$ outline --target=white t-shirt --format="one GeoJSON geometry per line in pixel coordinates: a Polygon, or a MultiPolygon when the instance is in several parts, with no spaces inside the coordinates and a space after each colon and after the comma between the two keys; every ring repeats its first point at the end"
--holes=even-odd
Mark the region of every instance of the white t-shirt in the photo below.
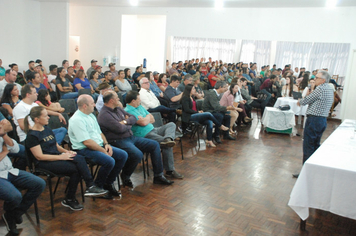
{"type": "MultiPolygon", "coordinates": [[[[15,123],[17,127],[16,130],[21,142],[25,140],[27,135],[26,134],[20,127],[18,121],[19,119],[23,119],[29,114],[32,107],[38,106],[38,104],[34,103],[30,105],[22,101],[19,101],[21,102],[14,107],[13,112],[14,123],[15,123]]],[[[34,123],[30,117],[28,117],[29,125],[33,127],[34,123]]]]}
{"type": "Polygon", "coordinates": [[[48,82],[52,88],[54,92],[55,90],[56,92],[56,84],[54,84],[53,85],[52,80],[55,80],[57,76],[51,74],[49,75],[48,76],[48,82]]]}

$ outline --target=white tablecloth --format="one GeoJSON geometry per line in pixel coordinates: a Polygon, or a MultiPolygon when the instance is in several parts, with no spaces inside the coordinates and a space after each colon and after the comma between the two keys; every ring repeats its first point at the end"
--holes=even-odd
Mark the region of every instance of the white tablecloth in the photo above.
{"type": "Polygon", "coordinates": [[[356,206],[355,202],[356,196],[356,144],[355,121],[345,120],[324,142],[318,149],[305,163],[295,184],[291,193],[288,205],[297,213],[302,220],[308,219],[309,214],[309,208],[315,208],[331,212],[349,218],[356,219],[356,206]]]}
{"type": "Polygon", "coordinates": [[[277,107],[283,105],[288,105],[292,108],[291,109],[295,114],[296,115],[300,115],[305,116],[308,105],[304,106],[298,106],[297,104],[298,100],[296,100],[291,97],[279,97],[276,102],[274,106],[275,107],[277,107]]]}
{"type": "Polygon", "coordinates": [[[295,124],[294,112],[290,110],[286,111],[282,111],[276,108],[268,107],[266,107],[262,118],[262,124],[266,127],[277,130],[284,130],[292,128],[296,125],[295,124]]]}

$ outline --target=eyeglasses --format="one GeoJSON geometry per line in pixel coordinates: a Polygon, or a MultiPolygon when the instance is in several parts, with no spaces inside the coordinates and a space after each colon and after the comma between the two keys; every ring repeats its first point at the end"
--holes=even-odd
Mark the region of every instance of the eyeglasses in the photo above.
{"type": "Polygon", "coordinates": [[[325,78],[319,77],[315,77],[315,79],[323,79],[325,78]]]}
{"type": "Polygon", "coordinates": [[[144,82],[141,84],[149,84],[149,82],[144,82]]]}

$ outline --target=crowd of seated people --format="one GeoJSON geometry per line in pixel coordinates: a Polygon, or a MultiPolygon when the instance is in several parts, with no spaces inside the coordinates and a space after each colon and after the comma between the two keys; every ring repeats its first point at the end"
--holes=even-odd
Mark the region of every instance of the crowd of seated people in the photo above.
{"type": "MultiPolygon", "coordinates": [[[[63,60],[60,66],[50,65],[48,74],[40,59],[28,62],[28,70],[21,73],[16,63],[9,65],[9,70],[0,65],[0,106],[0,121],[0,140],[8,146],[10,159],[15,157],[19,160],[12,165],[1,165],[7,158],[0,160],[0,178],[0,182],[5,182],[11,187],[16,187],[15,176],[22,176],[26,166],[26,149],[31,151],[36,166],[70,176],[68,191],[61,204],[73,210],[80,210],[84,208],[75,198],[78,181],[83,177],[87,188],[85,195],[111,199],[122,196],[113,184],[120,172],[124,187],[132,188],[135,186],[130,177],[145,153],[150,153],[154,174],[153,183],[157,184],[170,185],[174,183],[173,179],[181,179],[185,177],[175,169],[172,148],[175,144],[175,133],[180,125],[184,132],[193,121],[206,126],[206,146],[211,147],[221,144],[220,131],[225,141],[237,139],[237,126],[251,123],[251,108],[261,108],[262,115],[266,106],[273,106],[273,102],[279,97],[292,97],[294,92],[300,92],[304,98],[315,90],[314,78],[318,70],[311,73],[302,68],[291,69],[291,65],[286,65],[283,70],[275,65],[270,69],[269,65],[263,66],[257,71],[257,63],[230,63],[195,58],[197,59],[168,63],[164,74],[156,71],[143,72],[142,66],[137,66],[133,75],[130,69],[116,70],[115,63],[110,63],[106,72],[95,60],[91,60],[91,64],[86,73],[79,60],[75,60],[72,67],[67,60],[63,60]],[[57,102],[60,99],[75,99],[78,108],[67,124],[62,114],[66,110],[57,102]],[[52,130],[47,126],[49,116],[57,116],[65,127],[52,130]],[[160,112],[167,123],[160,127],[153,127],[154,119],[151,112],[160,112]],[[91,176],[86,161],[101,165],[96,180],[91,176]],[[59,146],[68,133],[73,150],[68,150],[59,146]],[[178,115],[182,115],[181,124],[177,123],[178,115]],[[79,96],[83,89],[87,89],[86,93],[79,96]],[[15,133],[12,139],[8,137],[11,133],[15,133]]],[[[5,200],[5,213],[3,217],[10,232],[15,232],[18,219],[28,208],[43,190],[44,182],[26,173],[25,178],[33,179],[33,186],[22,186],[30,192],[37,183],[35,194],[23,207],[20,199],[16,204],[0,191],[0,198],[5,200]],[[18,213],[12,214],[8,211],[18,208],[18,213]]],[[[334,108],[341,100],[335,92],[334,108]]],[[[337,82],[330,84],[338,89],[337,82]]]]}

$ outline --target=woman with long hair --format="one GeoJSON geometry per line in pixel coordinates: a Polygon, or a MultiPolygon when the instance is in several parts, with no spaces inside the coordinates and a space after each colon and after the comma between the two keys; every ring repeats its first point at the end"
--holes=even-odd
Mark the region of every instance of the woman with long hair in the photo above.
{"type": "Polygon", "coordinates": [[[309,81],[309,74],[305,73],[303,77],[303,78],[299,84],[299,91],[304,91],[305,88],[308,87],[309,81]]]}
{"type": "Polygon", "coordinates": [[[73,87],[70,81],[66,76],[66,72],[64,68],[63,67],[59,67],[58,69],[57,67],[57,76],[55,81],[57,89],[57,94],[58,98],[63,99],[76,99],[78,96],[78,92],[73,92],[73,87]]]}
{"type": "Polygon", "coordinates": [[[39,90],[38,95],[38,97],[36,103],[40,106],[44,107],[47,111],[48,110],[61,113],[65,111],[65,109],[61,107],[61,105],[57,102],[51,102],[51,99],[48,90],[39,90]]]}
{"type": "Polygon", "coordinates": [[[99,77],[99,72],[95,70],[91,72],[89,79],[90,83],[95,91],[95,92],[100,93],[99,88],[98,90],[99,85],[101,82],[102,81],[98,79],[99,77]]]}
{"type": "Polygon", "coordinates": [[[161,73],[159,76],[158,82],[157,85],[160,89],[163,93],[168,86],[169,84],[167,81],[167,75],[165,73],[161,73]]]}
{"type": "Polygon", "coordinates": [[[17,84],[10,84],[10,83],[6,85],[4,89],[2,98],[1,99],[1,106],[5,108],[8,112],[11,117],[13,116],[12,112],[14,108],[21,100],[20,98],[19,100],[19,91],[16,85],[17,84]]]}
{"type": "Polygon", "coordinates": [[[91,91],[91,95],[96,102],[98,95],[93,88],[89,81],[85,76],[84,70],[81,69],[76,73],[75,78],[73,84],[75,87],[75,91],[77,92],[81,89],[90,89],[91,91]]]}
{"type": "Polygon", "coordinates": [[[131,84],[129,85],[134,85],[135,83],[135,82],[131,76],[131,72],[130,68],[126,68],[124,69],[125,79],[131,84]]]}
{"type": "Polygon", "coordinates": [[[285,97],[293,97],[293,91],[298,91],[298,87],[295,85],[294,84],[294,77],[292,76],[287,76],[286,80],[286,84],[282,87],[282,96],[285,97]]]}
{"type": "Polygon", "coordinates": [[[54,134],[51,129],[47,127],[49,118],[47,111],[44,107],[37,106],[32,108],[29,114],[24,119],[24,129],[27,134],[27,137],[25,141],[25,145],[32,153],[34,157],[34,163],[37,167],[48,170],[56,174],[66,175],[70,177],[68,184],[68,190],[65,198],[61,203],[62,205],[75,211],[82,210],[83,206],[76,200],[75,196],[78,184],[82,176],[86,184],[87,188],[84,195],[90,197],[100,196],[108,193],[100,187],[96,186],[91,175],[84,157],[76,154],[76,152],[67,150],[58,145],[54,134]],[[34,125],[30,129],[28,120],[29,117],[34,121],[34,125]]]}
{"type": "Polygon", "coordinates": [[[186,124],[190,121],[194,121],[207,126],[206,132],[207,136],[206,145],[212,147],[216,147],[212,140],[213,140],[213,135],[212,131],[214,122],[216,129],[220,129],[226,132],[229,128],[223,125],[209,112],[205,112],[197,109],[196,102],[194,98],[195,90],[194,86],[191,83],[185,86],[181,101],[182,105],[182,122],[186,124]]]}
{"type": "Polygon", "coordinates": [[[231,120],[230,121],[230,132],[229,130],[230,135],[236,133],[233,128],[236,121],[239,116],[239,112],[243,112],[243,109],[236,106],[238,105],[234,102],[236,95],[239,90],[239,88],[238,84],[233,82],[230,86],[228,91],[225,92],[222,97],[220,101],[220,105],[223,106],[227,106],[225,107],[231,106],[235,108],[235,110],[231,110],[230,113],[231,120]]]}

